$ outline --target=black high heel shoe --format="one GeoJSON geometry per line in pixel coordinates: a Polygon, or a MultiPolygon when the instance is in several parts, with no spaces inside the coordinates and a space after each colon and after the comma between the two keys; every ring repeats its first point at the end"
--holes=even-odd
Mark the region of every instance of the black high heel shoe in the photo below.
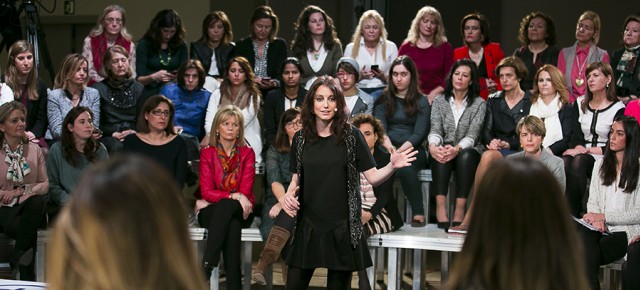
{"type": "Polygon", "coordinates": [[[205,282],[209,282],[211,277],[212,272],[214,268],[214,265],[211,263],[206,261],[202,263],[202,268],[205,280],[205,282]]]}
{"type": "Polygon", "coordinates": [[[450,221],[445,221],[447,222],[437,222],[438,228],[441,229],[445,229],[445,230],[449,228],[450,224],[450,221]]]}

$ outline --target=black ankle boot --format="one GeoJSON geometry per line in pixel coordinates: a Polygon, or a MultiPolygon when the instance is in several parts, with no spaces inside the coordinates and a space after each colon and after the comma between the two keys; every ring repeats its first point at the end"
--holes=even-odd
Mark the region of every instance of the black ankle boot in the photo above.
{"type": "Polygon", "coordinates": [[[206,282],[210,281],[210,279],[212,272],[214,268],[214,264],[213,266],[210,262],[206,262],[206,261],[202,263],[202,268],[205,279],[206,282]]]}

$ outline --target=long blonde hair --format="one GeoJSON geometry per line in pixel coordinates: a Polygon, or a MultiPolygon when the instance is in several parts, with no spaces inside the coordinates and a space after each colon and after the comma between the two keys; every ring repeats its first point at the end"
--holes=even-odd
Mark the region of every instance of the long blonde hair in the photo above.
{"type": "Polygon", "coordinates": [[[374,20],[378,25],[380,29],[380,39],[382,42],[382,55],[384,60],[386,54],[386,50],[387,32],[385,26],[384,20],[380,14],[375,10],[368,10],[363,13],[356,28],[355,29],[352,38],[353,47],[351,53],[351,57],[357,59],[359,52],[360,45],[360,41],[362,38],[362,30],[364,26],[364,22],[367,20],[374,20]]]}
{"type": "Polygon", "coordinates": [[[409,42],[415,46],[420,38],[420,23],[422,19],[428,16],[432,16],[437,23],[437,29],[436,33],[434,37],[434,47],[437,47],[443,43],[448,41],[445,35],[445,29],[443,24],[441,15],[438,10],[431,6],[425,6],[419,10],[416,15],[412,22],[411,26],[408,32],[405,42],[409,42]]]}
{"type": "Polygon", "coordinates": [[[71,201],[64,207],[54,227],[47,255],[46,273],[49,289],[55,290],[66,289],[183,289],[204,290],[203,278],[197,265],[195,252],[187,229],[187,212],[180,192],[170,176],[154,162],[139,156],[122,155],[98,165],[87,172],[73,192],[71,201]]]}
{"type": "MultiPolygon", "coordinates": [[[[72,78],[82,64],[83,62],[88,65],[87,59],[79,54],[76,53],[68,55],[64,58],[60,67],[59,71],[54,80],[54,89],[67,89],[69,80],[72,78]]],[[[85,81],[83,89],[87,85],[89,78],[87,77],[85,81]]]]}
{"type": "Polygon", "coordinates": [[[110,5],[106,7],[101,15],[97,20],[96,25],[90,32],[90,36],[98,36],[104,33],[103,22],[107,14],[112,13],[110,12],[116,11],[120,12],[122,17],[122,25],[120,33],[123,38],[130,41],[132,40],[132,36],[127,30],[126,25],[126,21],[125,10],[123,7],[113,4],[115,5],[110,5]]]}
{"type": "Polygon", "coordinates": [[[9,48],[8,57],[8,62],[5,71],[5,81],[14,93],[14,99],[19,100],[23,92],[22,90],[22,86],[19,82],[18,75],[18,71],[15,65],[17,55],[22,53],[29,52],[33,55],[33,63],[32,68],[27,77],[26,86],[27,98],[32,101],[38,100],[37,83],[38,81],[35,67],[36,65],[33,45],[25,40],[18,40],[9,48]]]}

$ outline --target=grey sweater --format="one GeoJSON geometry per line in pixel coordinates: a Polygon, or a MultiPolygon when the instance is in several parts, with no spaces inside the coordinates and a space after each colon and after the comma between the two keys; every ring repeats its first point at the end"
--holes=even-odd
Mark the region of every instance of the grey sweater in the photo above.
{"type": "Polygon", "coordinates": [[[434,100],[431,115],[431,129],[428,137],[429,143],[434,143],[439,146],[447,144],[454,146],[459,144],[462,148],[477,147],[479,153],[483,152],[481,148],[482,145],[480,141],[486,110],[486,105],[483,99],[479,97],[474,98],[469,106],[466,106],[456,128],[453,112],[450,103],[444,97],[444,95],[440,95],[434,100]],[[431,142],[436,140],[440,140],[437,142],[431,142]]]}

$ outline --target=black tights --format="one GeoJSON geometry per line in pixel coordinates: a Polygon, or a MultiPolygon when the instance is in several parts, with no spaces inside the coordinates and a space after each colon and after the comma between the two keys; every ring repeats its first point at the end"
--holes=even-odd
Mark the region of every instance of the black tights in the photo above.
{"type": "MultiPolygon", "coordinates": [[[[303,269],[291,266],[289,266],[286,289],[289,290],[306,290],[315,271],[315,269],[303,269]]],[[[351,281],[352,271],[348,271],[328,270],[327,283],[326,289],[333,290],[346,290],[351,288],[351,281]]]]}
{"type": "Polygon", "coordinates": [[[634,242],[636,243],[629,244],[627,248],[627,261],[624,263],[622,271],[623,282],[622,289],[625,290],[640,289],[640,242],[634,242]]]}
{"type": "MultiPolygon", "coordinates": [[[[588,229],[581,225],[577,224],[578,232],[582,239],[586,273],[588,282],[591,290],[600,290],[599,275],[599,269],[601,265],[605,265],[616,261],[622,258],[627,251],[627,236],[625,232],[615,232],[609,235],[603,235],[602,233],[588,229]]],[[[633,276],[637,276],[637,272],[634,272],[633,276]]]]}
{"type": "Polygon", "coordinates": [[[583,199],[586,197],[587,179],[591,177],[591,175],[595,161],[594,157],[588,154],[580,154],[575,156],[571,156],[567,155],[563,157],[565,167],[566,181],[567,182],[566,189],[566,197],[570,207],[571,214],[580,218],[585,211],[582,204],[583,199]]]}
{"type": "Polygon", "coordinates": [[[461,150],[457,157],[446,163],[440,163],[434,160],[430,164],[433,177],[434,190],[437,195],[447,195],[450,177],[455,167],[457,191],[457,198],[467,198],[474,181],[476,170],[481,156],[474,148],[467,148],[462,150],[461,150]]]}

